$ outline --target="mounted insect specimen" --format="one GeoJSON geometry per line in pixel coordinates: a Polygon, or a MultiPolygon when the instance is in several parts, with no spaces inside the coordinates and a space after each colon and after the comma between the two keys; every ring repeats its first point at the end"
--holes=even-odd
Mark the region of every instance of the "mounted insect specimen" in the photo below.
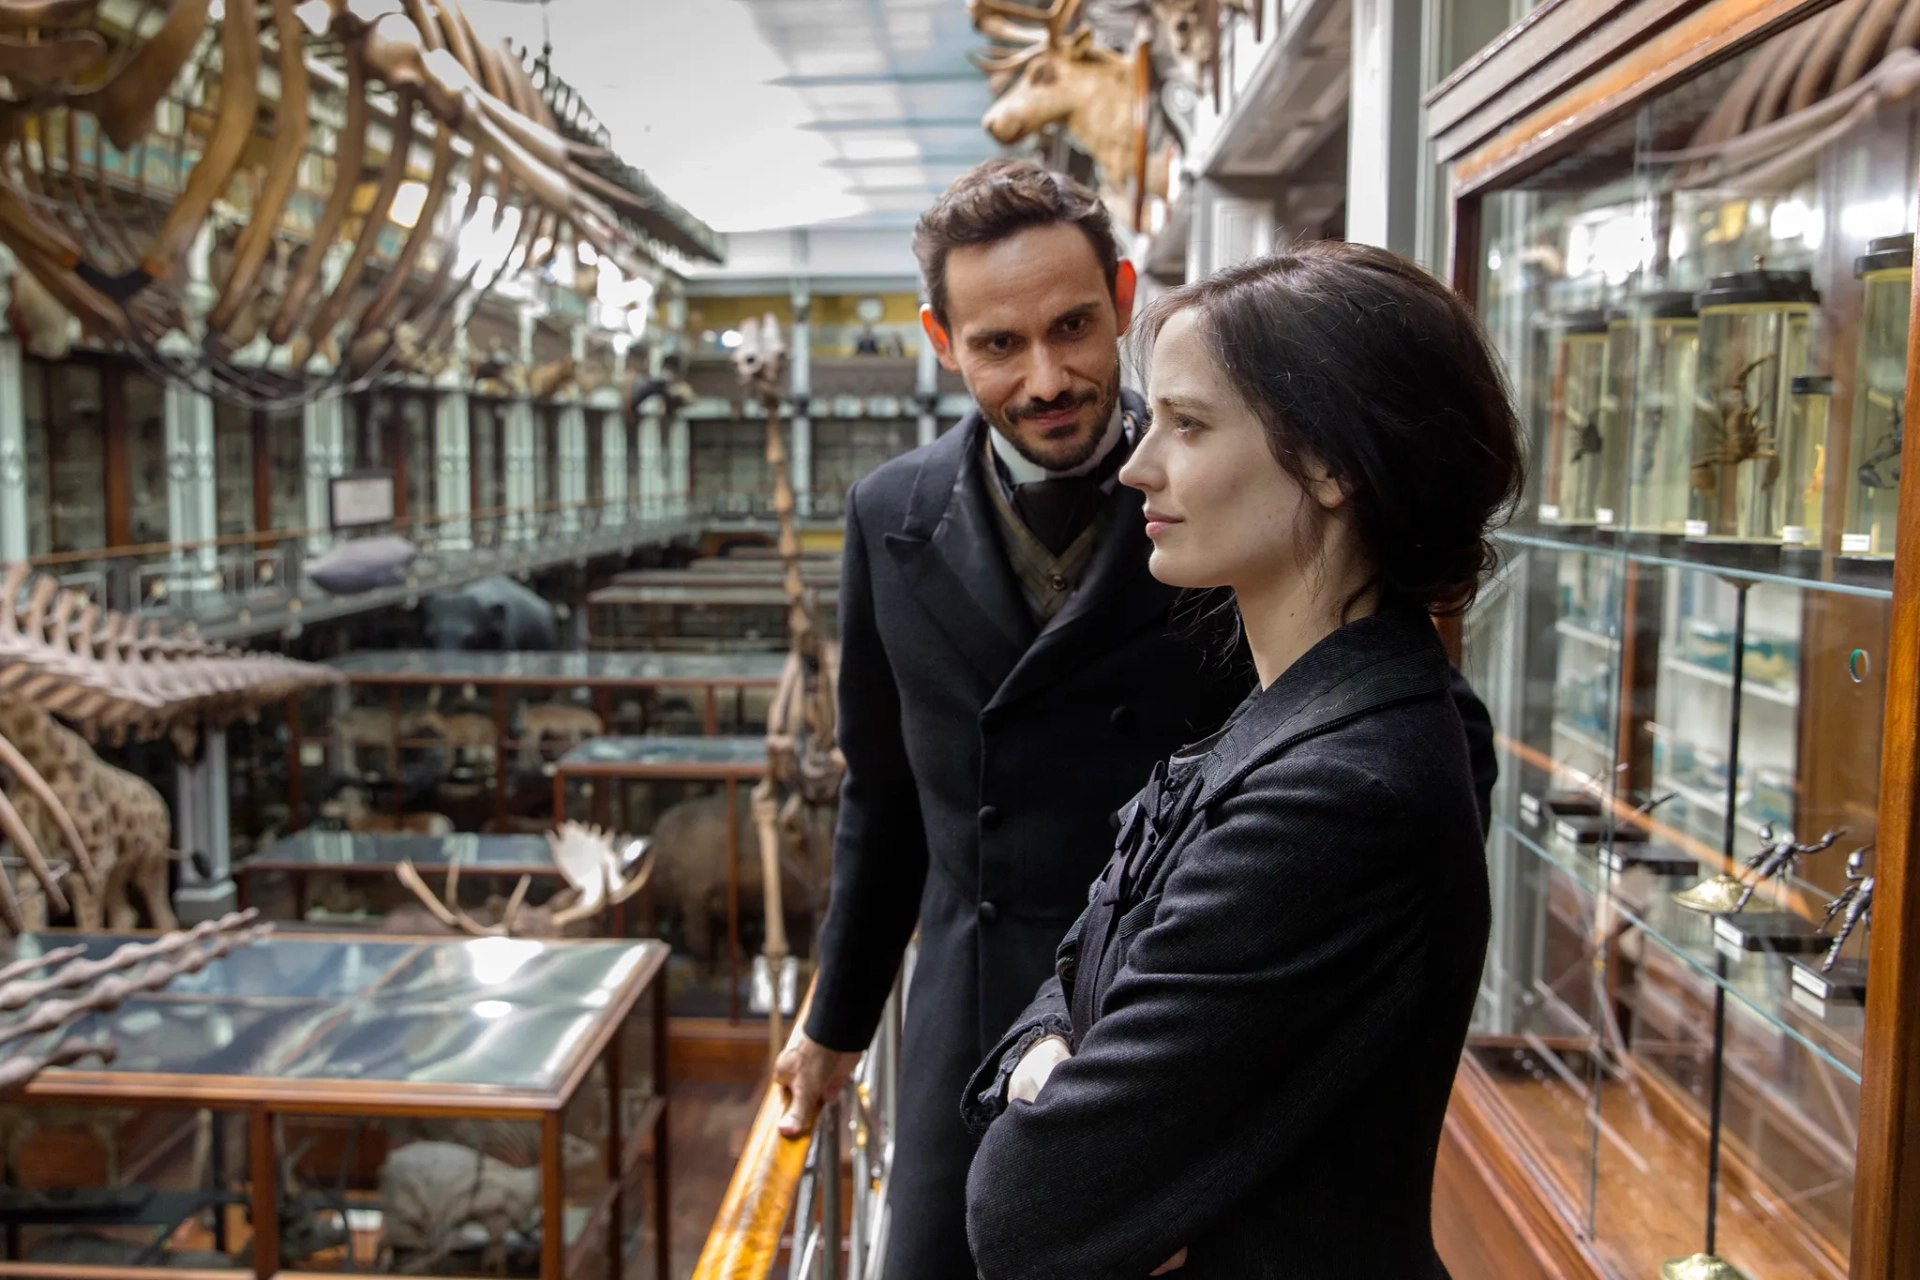
{"type": "Polygon", "coordinates": [[[1744,862],[1741,875],[1720,873],[1672,896],[1678,904],[1691,910],[1721,914],[1736,914],[1744,910],[1761,884],[1771,880],[1787,881],[1798,873],[1800,858],[1828,849],[1847,829],[1843,827],[1830,829],[1812,843],[1796,843],[1791,836],[1776,838],[1772,823],[1761,826],[1759,850],[1744,862]]]}
{"type": "Polygon", "coordinates": [[[1822,964],[1823,971],[1832,971],[1842,948],[1854,930],[1870,928],[1875,884],[1875,877],[1865,872],[1865,856],[1873,846],[1864,846],[1848,854],[1846,869],[1847,885],[1826,907],[1822,928],[1830,926],[1838,915],[1841,923],[1822,964]]]}

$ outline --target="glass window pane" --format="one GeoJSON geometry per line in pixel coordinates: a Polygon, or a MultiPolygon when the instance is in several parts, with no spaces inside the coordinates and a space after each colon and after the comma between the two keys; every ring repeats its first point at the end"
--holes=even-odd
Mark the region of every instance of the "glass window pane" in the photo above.
{"type": "Polygon", "coordinates": [[[129,538],[134,545],[168,541],[171,536],[169,501],[169,471],[171,466],[192,467],[200,460],[181,458],[176,462],[168,457],[165,396],[163,384],[136,369],[123,367],[107,375],[119,379],[127,427],[129,487],[129,538]]]}

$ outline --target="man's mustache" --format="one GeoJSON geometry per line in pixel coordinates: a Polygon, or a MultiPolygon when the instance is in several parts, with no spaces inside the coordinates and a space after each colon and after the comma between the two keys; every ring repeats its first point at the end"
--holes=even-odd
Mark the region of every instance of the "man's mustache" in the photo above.
{"type": "Polygon", "coordinates": [[[1047,401],[1030,401],[1007,411],[1009,417],[1015,420],[1038,415],[1054,413],[1066,409],[1094,403],[1100,398],[1096,390],[1066,392],[1047,401]]]}

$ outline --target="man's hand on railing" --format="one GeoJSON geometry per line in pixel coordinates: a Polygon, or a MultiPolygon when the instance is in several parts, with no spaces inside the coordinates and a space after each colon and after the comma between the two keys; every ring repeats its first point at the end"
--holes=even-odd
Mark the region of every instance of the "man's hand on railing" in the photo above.
{"type": "Polygon", "coordinates": [[[824,1104],[838,1095],[858,1065],[862,1053],[835,1051],[811,1040],[800,1026],[796,1026],[787,1046],[775,1063],[773,1079],[786,1090],[787,1108],[779,1126],[783,1137],[797,1137],[808,1133],[824,1104]]]}

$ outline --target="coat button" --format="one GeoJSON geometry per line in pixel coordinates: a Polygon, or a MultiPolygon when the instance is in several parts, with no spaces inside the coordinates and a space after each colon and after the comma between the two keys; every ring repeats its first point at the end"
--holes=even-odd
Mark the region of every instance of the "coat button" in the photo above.
{"type": "Polygon", "coordinates": [[[1114,708],[1110,715],[1110,721],[1115,728],[1123,731],[1131,728],[1135,722],[1135,713],[1131,707],[1123,705],[1114,708]]]}
{"type": "Polygon", "coordinates": [[[1049,576],[1049,585],[1054,592],[1063,592],[1070,586],[1069,581],[1064,575],[1056,572],[1049,576]]]}
{"type": "Polygon", "coordinates": [[[998,909],[995,903],[990,900],[983,900],[978,905],[977,911],[978,917],[982,922],[991,923],[998,919],[998,909]]]}
{"type": "Polygon", "coordinates": [[[984,829],[991,830],[999,825],[1000,811],[994,805],[986,805],[981,807],[978,813],[978,819],[980,826],[984,829]]]}

